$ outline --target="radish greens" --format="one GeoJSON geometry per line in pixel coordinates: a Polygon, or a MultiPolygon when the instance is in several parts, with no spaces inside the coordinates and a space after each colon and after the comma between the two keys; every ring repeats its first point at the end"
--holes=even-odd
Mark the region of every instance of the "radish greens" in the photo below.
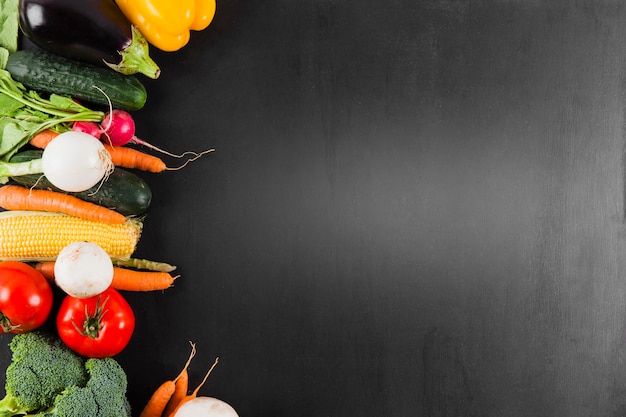
{"type": "Polygon", "coordinates": [[[16,51],[18,47],[19,17],[19,0],[0,0],[0,47],[6,51],[1,55],[6,56],[9,54],[16,51]]]}
{"type": "MultiPolygon", "coordinates": [[[[76,102],[72,98],[55,94],[51,94],[46,98],[33,90],[29,90],[22,84],[14,80],[8,71],[0,69],[0,161],[8,161],[11,156],[27,143],[30,138],[44,129],[69,130],[69,124],[75,121],[100,121],[104,116],[103,112],[92,110],[76,102]]],[[[0,175],[0,183],[3,182],[0,175]]]]}

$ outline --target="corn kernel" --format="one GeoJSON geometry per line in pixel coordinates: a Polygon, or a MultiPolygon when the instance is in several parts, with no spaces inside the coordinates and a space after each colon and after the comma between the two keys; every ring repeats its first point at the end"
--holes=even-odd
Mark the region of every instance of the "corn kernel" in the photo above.
{"type": "Polygon", "coordinates": [[[0,260],[12,260],[31,261],[54,260],[62,249],[69,244],[78,241],[87,241],[100,245],[113,259],[122,259],[130,257],[134,252],[141,234],[141,222],[137,220],[128,220],[122,224],[109,224],[80,218],[63,214],[34,211],[6,211],[0,213],[0,260]]]}

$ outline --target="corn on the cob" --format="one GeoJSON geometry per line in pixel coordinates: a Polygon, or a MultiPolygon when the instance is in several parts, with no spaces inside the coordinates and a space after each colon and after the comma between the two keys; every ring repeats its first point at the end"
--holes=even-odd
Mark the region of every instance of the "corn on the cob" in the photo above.
{"type": "Polygon", "coordinates": [[[102,247],[112,258],[128,258],[134,252],[140,236],[142,224],[139,220],[129,220],[122,224],[110,224],[83,219],[73,216],[63,214],[37,211],[5,211],[0,213],[0,260],[10,260],[33,261],[54,260],[62,249],[69,244],[78,241],[87,241],[95,243],[102,247]]]}

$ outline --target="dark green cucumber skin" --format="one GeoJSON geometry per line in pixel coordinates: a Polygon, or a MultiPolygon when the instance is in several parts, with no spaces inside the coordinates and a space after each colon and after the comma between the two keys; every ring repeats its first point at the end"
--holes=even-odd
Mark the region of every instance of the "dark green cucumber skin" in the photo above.
{"type": "MultiPolygon", "coordinates": [[[[82,192],[74,193],[62,191],[55,187],[43,176],[37,174],[12,177],[13,181],[21,185],[38,189],[45,189],[62,192],[116,211],[126,216],[139,216],[145,214],[150,205],[152,197],[151,190],[145,181],[133,173],[116,167],[106,181],[82,192]]],[[[9,161],[14,162],[21,162],[41,158],[42,150],[27,150],[15,154],[9,161]]]]}
{"type": "Polygon", "coordinates": [[[42,50],[30,49],[25,49],[12,53],[9,57],[6,68],[15,80],[36,91],[51,93],[70,96],[78,100],[104,106],[109,106],[108,98],[114,108],[129,111],[139,110],[145,105],[147,98],[147,92],[145,87],[139,79],[131,75],[124,75],[105,67],[98,67],[94,65],[62,57],[42,50]]]}

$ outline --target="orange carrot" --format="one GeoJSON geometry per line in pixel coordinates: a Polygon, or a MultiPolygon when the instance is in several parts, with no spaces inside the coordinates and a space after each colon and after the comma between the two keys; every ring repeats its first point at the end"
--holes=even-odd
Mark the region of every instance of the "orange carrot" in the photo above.
{"type": "Polygon", "coordinates": [[[60,192],[46,190],[32,189],[17,185],[5,185],[0,188],[0,207],[9,210],[34,210],[63,213],[91,220],[113,224],[123,224],[126,220],[125,216],[115,211],[99,205],[85,201],[73,196],[60,192]]]}
{"type": "Polygon", "coordinates": [[[170,399],[163,413],[163,417],[172,417],[174,414],[174,412],[180,402],[187,395],[188,389],[188,380],[189,382],[188,368],[190,364],[192,359],[195,355],[196,351],[195,344],[190,342],[192,349],[191,353],[180,374],[174,379],[175,385],[175,390],[170,399]]]}
{"type": "Polygon", "coordinates": [[[178,404],[174,410],[172,415],[175,415],[178,410],[181,406],[187,402],[196,398],[198,393],[200,389],[204,384],[215,367],[218,363],[218,358],[216,358],[213,364],[206,374],[201,382],[192,393],[185,396],[180,400],[178,404]]]}
{"type": "Polygon", "coordinates": [[[189,378],[187,369],[183,369],[175,382],[175,389],[161,417],[172,417],[178,405],[187,394],[188,390],[188,386],[189,378]]]}
{"type": "Polygon", "coordinates": [[[111,285],[117,290],[130,291],[147,291],[164,290],[172,286],[178,276],[174,277],[169,272],[132,270],[130,269],[118,267],[114,267],[113,281],[111,285]]]}
{"type": "Polygon", "coordinates": [[[52,139],[59,135],[59,133],[49,129],[46,129],[34,135],[28,142],[33,146],[42,149],[44,149],[52,139]]]}
{"type": "MultiPolygon", "coordinates": [[[[145,406],[139,417],[164,417],[166,408],[176,392],[177,387],[177,383],[184,371],[185,375],[189,365],[196,352],[195,346],[196,345],[190,342],[192,348],[191,353],[182,371],[175,379],[166,381],[161,384],[153,394],[145,406]]],[[[187,387],[185,387],[185,396],[187,387]]]]}
{"type": "Polygon", "coordinates": [[[113,146],[108,144],[104,144],[105,148],[109,151],[114,165],[119,167],[135,169],[156,173],[161,172],[167,169],[166,165],[160,158],[143,152],[133,148],[122,146],[113,146]]]}
{"type": "Polygon", "coordinates": [[[40,272],[49,282],[54,283],[55,279],[54,274],[54,266],[55,262],[53,261],[46,261],[44,262],[39,262],[35,264],[34,263],[34,268],[40,272]]]}
{"type": "MultiPolygon", "coordinates": [[[[119,267],[113,267],[113,278],[111,286],[117,290],[128,291],[139,291],[144,292],[151,291],[164,290],[172,286],[175,280],[179,276],[173,277],[169,272],[133,270],[119,267]]],[[[35,269],[39,270],[49,281],[54,282],[54,261],[48,261],[35,264],[35,269]]]]}
{"type": "Polygon", "coordinates": [[[173,380],[169,380],[162,383],[152,395],[146,404],[139,417],[162,417],[163,412],[175,389],[175,383],[173,380]]]}

